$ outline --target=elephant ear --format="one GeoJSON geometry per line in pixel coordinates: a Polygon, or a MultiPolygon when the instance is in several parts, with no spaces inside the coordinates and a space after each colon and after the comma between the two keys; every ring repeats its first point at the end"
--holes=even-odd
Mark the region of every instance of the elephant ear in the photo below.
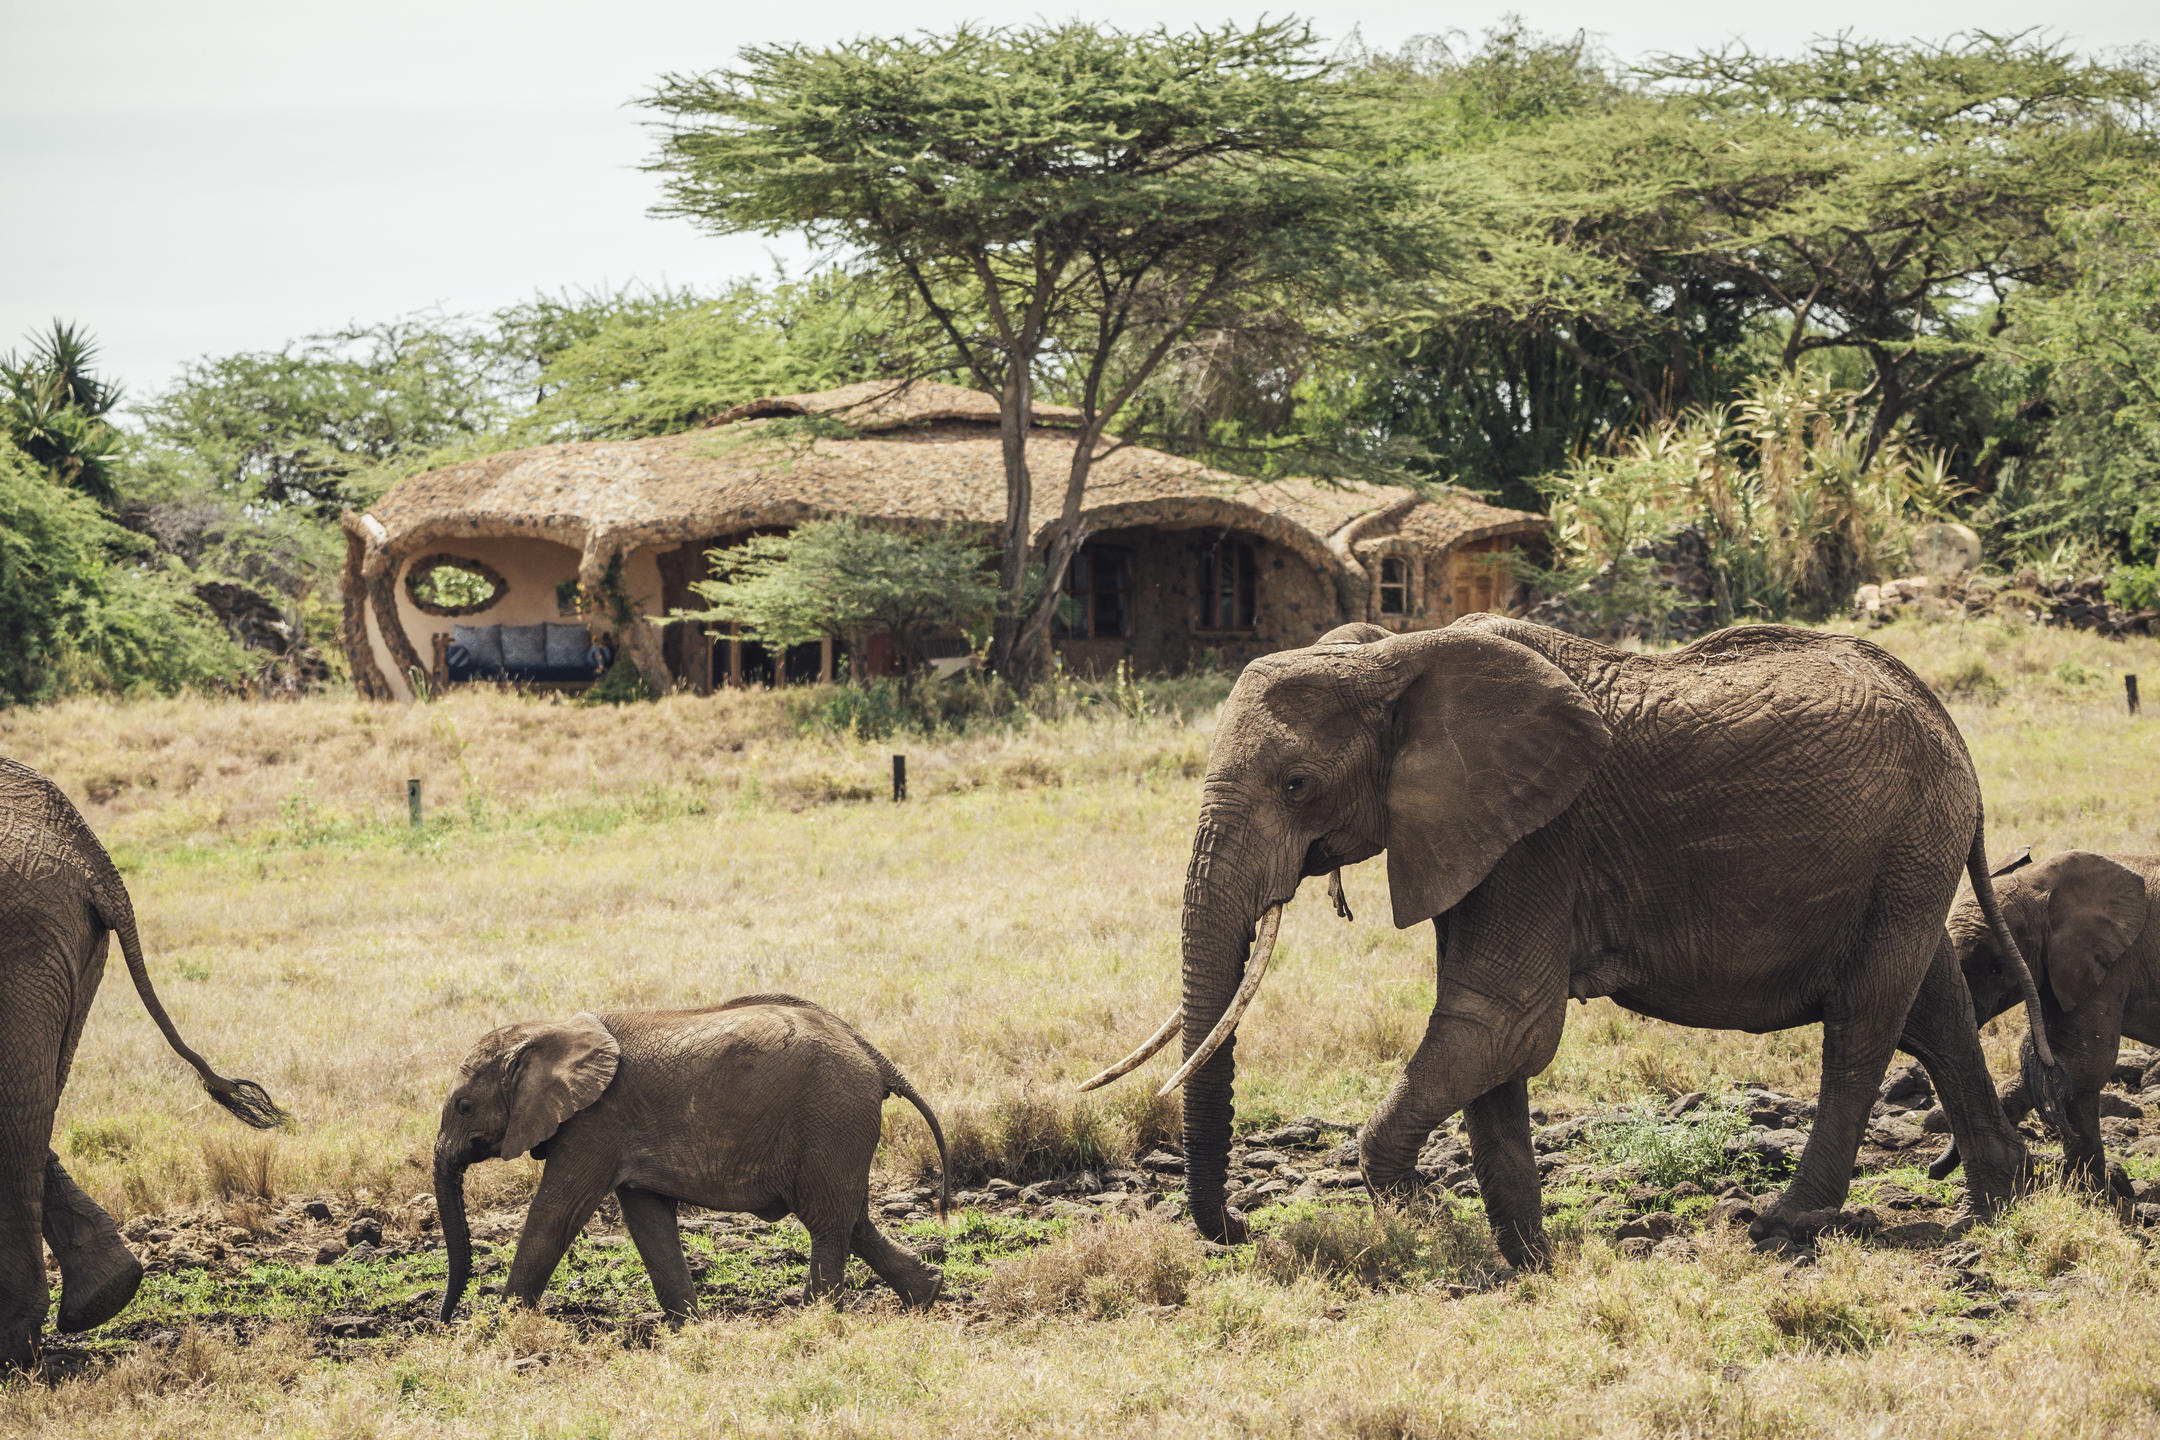
{"type": "Polygon", "coordinates": [[[591,1014],[581,1014],[566,1023],[536,1026],[511,1061],[511,1091],[505,1130],[498,1152],[506,1160],[525,1153],[551,1138],[568,1118],[597,1100],[614,1077],[621,1053],[614,1037],[591,1014]]]}
{"type": "Polygon", "coordinates": [[[2147,917],[2147,897],[2143,878],[2132,870],[2093,852],[2071,851],[2055,856],[2033,871],[2030,883],[2047,896],[2046,966],[2048,983],[2058,1003],[2067,1011],[2075,1011],[2099,988],[2113,965],[2144,929],[2147,917]]]}
{"type": "Polygon", "coordinates": [[[1391,763],[1386,793],[1388,871],[1395,924],[1402,929],[1447,911],[1478,884],[1513,844],[1555,819],[1580,793],[1611,743],[1611,732],[1580,685],[1539,653],[1484,626],[1457,626],[1389,641],[1404,682],[1396,703],[1391,763]]]}

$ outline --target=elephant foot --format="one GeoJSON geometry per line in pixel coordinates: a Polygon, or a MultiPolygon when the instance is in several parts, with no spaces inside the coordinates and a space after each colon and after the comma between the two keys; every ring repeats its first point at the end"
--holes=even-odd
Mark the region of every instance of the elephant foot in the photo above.
{"type": "Polygon", "coordinates": [[[1828,1207],[1794,1213],[1783,1212],[1778,1206],[1749,1224],[1749,1237],[1761,1249],[1776,1249],[1786,1245],[1799,1246],[1806,1245],[1825,1235],[1840,1235],[1864,1238],[1881,1229],[1881,1218],[1872,1209],[1848,1210],[1839,1207],[1828,1207]]]}
{"type": "Polygon", "coordinates": [[[90,1330],[114,1318],[132,1300],[144,1275],[143,1267],[127,1246],[112,1218],[64,1172],[55,1156],[48,1154],[42,1222],[43,1237],[53,1252],[62,1274],[62,1294],[57,1324],[64,1334],[90,1330]]]}
{"type": "Polygon", "coordinates": [[[1547,1268],[1551,1260],[1551,1247],[1542,1227],[1525,1238],[1513,1232],[1502,1233],[1497,1227],[1494,1232],[1496,1244],[1509,1267],[1516,1272],[1539,1272],[1547,1268]]]}
{"type": "Polygon", "coordinates": [[[1249,1238],[1249,1228],[1242,1213],[1226,1205],[1221,1212],[1220,1223],[1212,1226],[1200,1217],[1195,1217],[1196,1226],[1203,1238],[1216,1244],[1231,1246],[1246,1243],[1249,1238]]]}
{"type": "Polygon", "coordinates": [[[71,1268],[63,1262],[63,1286],[56,1327],[63,1333],[77,1333],[93,1329],[115,1318],[133,1299],[144,1275],[142,1264],[123,1245],[115,1251],[101,1251],[71,1268]]]}
{"type": "Polygon", "coordinates": [[[935,1267],[925,1266],[923,1275],[919,1282],[911,1282],[908,1287],[899,1291],[904,1308],[915,1310],[929,1310],[942,1293],[944,1286],[943,1271],[935,1267]]]}
{"type": "Polygon", "coordinates": [[[34,1326],[15,1326],[0,1330],[0,1376],[17,1371],[30,1370],[35,1359],[38,1328],[34,1326]]]}

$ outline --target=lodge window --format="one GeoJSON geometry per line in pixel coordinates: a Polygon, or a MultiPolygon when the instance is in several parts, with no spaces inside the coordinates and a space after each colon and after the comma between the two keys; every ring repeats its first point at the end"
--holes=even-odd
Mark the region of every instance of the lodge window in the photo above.
{"type": "Polygon", "coordinates": [[[1379,597],[1379,613],[1389,616],[1400,616],[1409,614],[1408,562],[1400,557],[1383,557],[1380,566],[1379,597]]]}
{"type": "Polygon", "coordinates": [[[1207,630],[1229,630],[1250,629],[1256,625],[1256,571],[1253,548],[1249,543],[1226,540],[1199,552],[1200,629],[1207,630]]]}
{"type": "Polygon", "coordinates": [[[1120,638],[1132,635],[1132,552],[1115,546],[1088,545],[1075,554],[1068,568],[1065,588],[1054,622],[1054,634],[1059,638],[1120,638]]]}

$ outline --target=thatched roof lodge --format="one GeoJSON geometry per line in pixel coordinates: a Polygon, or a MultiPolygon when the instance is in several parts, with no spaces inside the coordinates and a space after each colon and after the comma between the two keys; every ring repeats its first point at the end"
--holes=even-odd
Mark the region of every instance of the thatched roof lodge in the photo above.
{"type": "MultiPolygon", "coordinates": [[[[602,594],[611,570],[637,618],[625,627],[591,615],[658,685],[707,689],[720,682],[831,674],[834,643],[784,657],[682,624],[659,627],[646,618],[697,604],[688,587],[706,574],[707,550],[823,517],[846,515],[895,524],[954,522],[994,526],[1004,515],[1004,480],[994,398],[947,385],[871,383],[744,404],[700,430],[644,440],[553,444],[466,461],[407,479],[366,512],[342,517],[348,541],[344,639],[361,692],[377,698],[410,698],[413,671],[439,678],[451,624],[528,626],[576,615],[579,597],[602,594]],[[452,608],[424,580],[445,564],[479,577],[452,608]]],[[[1056,643],[1070,666],[1097,671],[1128,657],[1142,672],[1180,668],[1210,653],[1228,664],[1301,643],[1350,618],[1413,630],[1510,603],[1516,589],[1503,552],[1544,535],[1541,516],[1488,506],[1464,494],[1302,480],[1256,481],[1134,445],[1097,462],[1083,510],[1090,537],[1067,581],[1071,597],[1056,643]]],[[[1038,538],[1056,515],[1072,440],[1073,412],[1044,406],[1030,440],[1038,538]]],[[[862,674],[890,665],[890,646],[871,636],[854,662],[862,674]]]]}

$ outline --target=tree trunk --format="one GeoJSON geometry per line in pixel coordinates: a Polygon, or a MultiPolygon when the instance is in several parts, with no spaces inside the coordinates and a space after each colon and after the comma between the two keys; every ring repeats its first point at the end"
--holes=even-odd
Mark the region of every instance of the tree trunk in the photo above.
{"type": "Polygon", "coordinates": [[[991,661],[993,668],[1018,690],[1024,691],[1035,677],[1026,670],[1021,644],[1024,617],[1022,613],[1031,535],[1032,482],[1027,460],[1027,443],[1032,421],[1032,378],[1025,364],[1015,363],[1008,368],[1000,406],[1000,430],[1006,478],[1006,513],[1001,535],[999,602],[994,622],[991,661]]]}

